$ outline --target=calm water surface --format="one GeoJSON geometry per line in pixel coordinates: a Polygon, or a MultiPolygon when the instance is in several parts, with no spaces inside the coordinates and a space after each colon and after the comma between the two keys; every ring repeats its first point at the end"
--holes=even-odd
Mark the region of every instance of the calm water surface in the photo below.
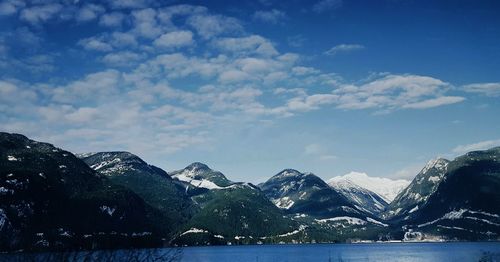
{"type": "Polygon", "coordinates": [[[332,261],[449,261],[457,262],[462,261],[500,261],[500,242],[455,242],[453,243],[382,243],[360,244],[322,244],[300,245],[272,245],[250,246],[226,246],[192,247],[172,249],[168,248],[160,249],[128,250],[69,253],[8,254],[0,254],[0,261],[140,261],[152,261],[225,262],[266,262],[271,261],[275,262],[332,261]]]}
{"type": "Polygon", "coordinates": [[[193,247],[183,249],[182,261],[218,261],[222,262],[229,261],[251,262],[284,261],[292,262],[307,261],[427,261],[496,261],[500,262],[500,242],[490,242],[486,243],[384,243],[362,244],[331,244],[297,245],[255,246],[232,246],[210,247],[193,247]]]}

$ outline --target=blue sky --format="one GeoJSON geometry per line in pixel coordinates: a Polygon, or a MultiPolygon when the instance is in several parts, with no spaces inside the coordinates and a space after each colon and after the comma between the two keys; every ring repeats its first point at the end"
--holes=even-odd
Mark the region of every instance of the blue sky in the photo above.
{"type": "Polygon", "coordinates": [[[29,1],[5,0],[0,3],[0,130],[21,133],[38,140],[47,141],[74,152],[127,150],[167,170],[179,169],[195,161],[204,162],[236,181],[260,182],[287,167],[312,172],[326,179],[352,171],[365,172],[369,175],[394,178],[412,178],[429,159],[439,156],[451,158],[468,151],[500,145],[500,102],[500,4],[496,1],[358,1],[354,0],[232,1],[151,1],[145,0],[71,1],[41,0],[29,1]]]}

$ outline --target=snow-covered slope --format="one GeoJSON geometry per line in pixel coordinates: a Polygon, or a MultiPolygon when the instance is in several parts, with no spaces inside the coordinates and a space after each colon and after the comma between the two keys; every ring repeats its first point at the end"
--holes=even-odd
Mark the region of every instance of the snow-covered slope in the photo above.
{"type": "Polygon", "coordinates": [[[261,189],[272,202],[278,207],[288,213],[299,213],[321,218],[327,218],[341,216],[359,217],[366,218],[365,211],[359,209],[343,195],[327,184],[322,179],[311,173],[302,173],[293,169],[285,169],[265,182],[259,185],[261,189]]]}
{"type": "Polygon", "coordinates": [[[185,168],[181,170],[170,172],[171,177],[180,181],[190,184],[195,187],[201,188],[212,189],[219,189],[227,187],[233,184],[233,182],[229,181],[221,172],[215,171],[211,169],[206,165],[202,163],[196,162],[191,164],[185,168]]]}
{"type": "Polygon", "coordinates": [[[374,215],[376,215],[384,210],[388,204],[382,197],[375,193],[359,186],[349,180],[345,179],[343,180],[330,181],[329,185],[345,196],[349,200],[359,209],[363,210],[374,215]]]}
{"type": "Polygon", "coordinates": [[[335,177],[327,181],[329,184],[336,183],[340,181],[349,181],[354,184],[361,187],[371,191],[377,194],[383,198],[388,204],[405,188],[410,184],[410,181],[402,179],[395,180],[387,178],[373,177],[368,176],[366,173],[355,172],[351,172],[345,175],[335,177]]]}
{"type": "Polygon", "coordinates": [[[390,205],[386,217],[389,218],[396,216],[403,216],[416,211],[421,207],[436,190],[446,174],[448,165],[450,161],[442,158],[438,158],[429,161],[421,171],[417,175],[410,185],[402,191],[398,195],[390,205]]]}

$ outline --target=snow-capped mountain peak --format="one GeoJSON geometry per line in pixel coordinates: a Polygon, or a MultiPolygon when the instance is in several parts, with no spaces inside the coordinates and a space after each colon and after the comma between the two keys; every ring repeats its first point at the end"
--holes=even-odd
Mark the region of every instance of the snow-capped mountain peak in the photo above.
{"type": "Polygon", "coordinates": [[[436,158],[429,161],[422,170],[421,173],[427,173],[431,168],[435,168],[440,171],[442,171],[446,170],[447,166],[450,161],[442,158],[436,158]]]}
{"type": "Polygon", "coordinates": [[[194,171],[198,171],[205,170],[203,171],[211,170],[207,165],[200,162],[195,162],[189,165],[184,169],[194,171]]]}
{"type": "Polygon", "coordinates": [[[304,173],[302,173],[294,169],[285,169],[273,177],[274,178],[280,178],[289,177],[302,176],[306,174],[304,173]]]}
{"type": "Polygon", "coordinates": [[[347,181],[361,187],[369,190],[377,194],[382,197],[385,201],[389,203],[406,187],[410,184],[410,181],[402,179],[395,180],[387,178],[373,177],[368,176],[366,173],[356,172],[353,171],[345,175],[341,176],[334,177],[327,181],[329,185],[336,184],[341,181],[347,181]]]}
{"type": "Polygon", "coordinates": [[[181,170],[170,172],[171,177],[181,181],[189,183],[193,186],[201,188],[214,189],[220,189],[228,186],[234,184],[226,178],[221,172],[215,171],[211,169],[206,165],[200,162],[196,162],[189,165],[185,168],[181,170]]]}
{"type": "Polygon", "coordinates": [[[367,189],[363,188],[359,186],[347,179],[341,179],[343,180],[331,181],[329,183],[330,186],[335,189],[342,194],[354,204],[357,208],[365,211],[371,214],[375,215],[381,212],[385,209],[388,204],[381,196],[367,189]]]}

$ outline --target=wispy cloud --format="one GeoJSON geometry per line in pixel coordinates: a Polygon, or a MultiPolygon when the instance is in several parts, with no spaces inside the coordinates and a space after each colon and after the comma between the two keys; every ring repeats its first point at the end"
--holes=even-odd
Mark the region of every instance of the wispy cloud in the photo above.
{"type": "Polygon", "coordinates": [[[12,15],[18,12],[20,8],[24,7],[25,5],[26,4],[22,1],[18,0],[7,0],[0,3],[0,16],[3,16],[12,15]]]}
{"type": "Polygon", "coordinates": [[[253,54],[257,54],[267,56],[271,56],[279,54],[270,41],[258,35],[250,35],[252,36],[243,37],[223,38],[217,39],[214,43],[215,46],[221,50],[230,52],[253,54]]]}
{"type": "Polygon", "coordinates": [[[482,141],[470,144],[462,145],[460,145],[456,147],[451,151],[454,153],[459,154],[463,154],[472,151],[489,149],[493,147],[500,146],[500,139],[495,139],[497,140],[490,140],[482,141]]]}
{"type": "Polygon", "coordinates": [[[56,14],[60,12],[63,8],[62,4],[55,3],[51,3],[53,4],[49,4],[25,8],[21,11],[20,18],[34,25],[40,25],[40,23],[44,22],[51,19],[56,16],[56,14]]]}
{"type": "Polygon", "coordinates": [[[464,91],[472,93],[482,94],[483,95],[495,97],[500,96],[500,83],[474,83],[476,84],[471,84],[463,86],[464,91]]]}
{"type": "Polygon", "coordinates": [[[103,6],[94,4],[87,4],[80,8],[76,15],[76,20],[80,22],[87,22],[95,19],[99,16],[105,12],[105,8],[103,6]]]}
{"type": "Polygon", "coordinates": [[[322,146],[318,144],[314,143],[313,144],[309,144],[304,147],[304,154],[310,156],[314,157],[320,160],[329,161],[337,159],[337,156],[328,153],[328,151],[322,146]]]}
{"type": "Polygon", "coordinates": [[[458,103],[464,101],[465,99],[464,97],[454,96],[442,96],[440,97],[434,98],[421,101],[408,104],[404,105],[403,106],[402,108],[423,109],[431,108],[446,105],[458,103]]]}
{"type": "Polygon", "coordinates": [[[328,55],[333,56],[339,53],[345,52],[349,52],[359,50],[361,50],[365,48],[363,45],[357,44],[342,44],[335,46],[324,52],[324,54],[328,55]]]}
{"type": "Polygon", "coordinates": [[[321,0],[313,5],[312,10],[317,13],[322,13],[331,10],[337,9],[341,7],[343,3],[342,0],[321,0]]]}
{"type": "Polygon", "coordinates": [[[89,37],[91,38],[86,38],[79,41],[78,44],[82,46],[84,49],[93,51],[108,52],[113,50],[112,46],[110,44],[103,41],[102,40],[95,37],[89,37]]]}
{"type": "Polygon", "coordinates": [[[423,109],[461,102],[465,99],[463,97],[449,96],[444,95],[449,88],[449,84],[438,79],[426,76],[412,75],[386,75],[381,78],[373,80],[360,86],[352,85],[346,85],[334,91],[334,94],[339,95],[339,102],[338,107],[345,109],[360,109],[375,108],[392,110],[400,108],[423,109]]]}
{"type": "Polygon", "coordinates": [[[297,48],[300,47],[304,46],[304,45],[307,41],[307,40],[304,36],[300,35],[295,35],[287,38],[287,42],[289,46],[297,48]]]}
{"type": "Polygon", "coordinates": [[[189,17],[187,22],[191,26],[199,33],[202,38],[209,39],[214,37],[227,32],[236,32],[244,30],[241,24],[237,19],[230,17],[219,15],[200,14],[198,15],[194,15],[189,17]]]}
{"type": "Polygon", "coordinates": [[[181,31],[169,32],[161,35],[161,36],[154,41],[154,45],[158,47],[167,48],[175,48],[193,45],[194,43],[193,39],[193,35],[191,31],[183,30],[181,31]]]}
{"type": "Polygon", "coordinates": [[[107,13],[102,15],[100,18],[99,24],[103,26],[112,27],[116,27],[121,26],[126,17],[123,13],[119,12],[110,12],[112,13],[107,13]]]}
{"type": "Polygon", "coordinates": [[[272,9],[267,11],[261,10],[255,12],[253,16],[254,20],[266,23],[273,24],[278,24],[282,22],[286,17],[286,13],[282,11],[276,9],[272,9]]]}
{"type": "Polygon", "coordinates": [[[106,54],[102,59],[103,62],[111,66],[125,67],[129,67],[134,65],[134,64],[145,57],[141,54],[128,51],[119,51],[121,52],[110,53],[106,54]]]}

